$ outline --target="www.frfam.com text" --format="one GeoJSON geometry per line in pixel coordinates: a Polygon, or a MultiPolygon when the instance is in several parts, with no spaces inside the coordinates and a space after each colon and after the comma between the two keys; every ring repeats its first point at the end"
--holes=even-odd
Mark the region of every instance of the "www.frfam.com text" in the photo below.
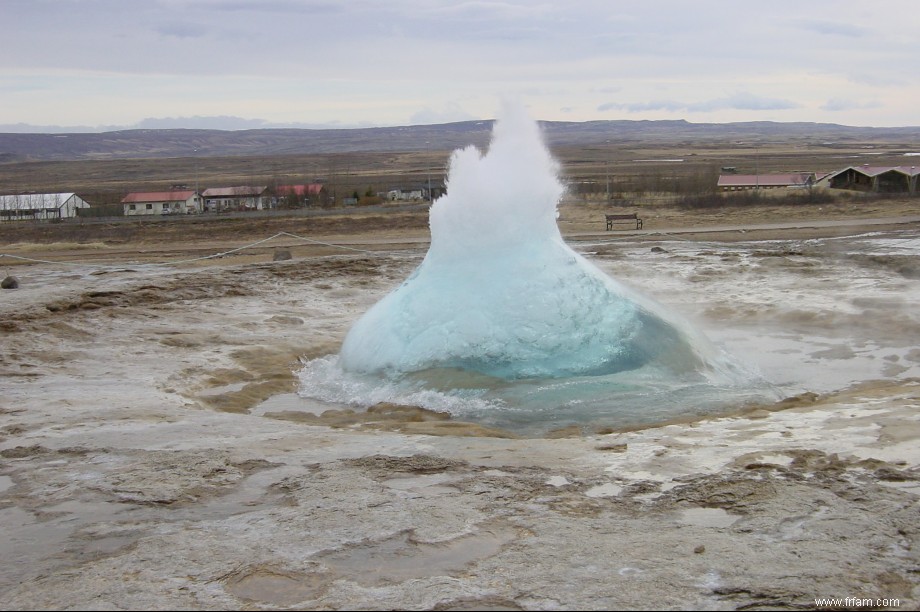
{"type": "Polygon", "coordinates": [[[896,598],[872,598],[846,597],[844,598],[815,598],[815,606],[819,609],[838,609],[867,608],[871,609],[886,608],[896,608],[900,606],[900,601],[896,598]]]}

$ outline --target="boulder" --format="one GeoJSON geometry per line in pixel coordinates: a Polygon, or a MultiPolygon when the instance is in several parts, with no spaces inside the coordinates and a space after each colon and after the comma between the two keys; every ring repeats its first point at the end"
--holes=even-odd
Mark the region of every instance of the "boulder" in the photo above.
{"type": "Polygon", "coordinates": [[[19,287],[19,281],[17,277],[9,275],[5,277],[0,283],[0,288],[5,289],[15,289],[19,287]]]}

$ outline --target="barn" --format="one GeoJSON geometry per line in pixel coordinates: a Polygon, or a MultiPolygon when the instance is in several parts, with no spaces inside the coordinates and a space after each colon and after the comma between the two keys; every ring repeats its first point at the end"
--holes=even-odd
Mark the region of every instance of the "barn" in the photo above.
{"type": "Polygon", "coordinates": [[[33,193],[8,195],[0,195],[0,221],[23,220],[58,220],[76,217],[78,209],[89,208],[89,204],[79,196],[72,192],[60,193],[38,194],[33,193]]]}
{"type": "Polygon", "coordinates": [[[828,178],[829,187],[833,188],[872,192],[901,193],[916,194],[918,189],[918,177],[920,170],[917,166],[873,166],[867,164],[859,166],[852,166],[831,174],[828,178]]]}

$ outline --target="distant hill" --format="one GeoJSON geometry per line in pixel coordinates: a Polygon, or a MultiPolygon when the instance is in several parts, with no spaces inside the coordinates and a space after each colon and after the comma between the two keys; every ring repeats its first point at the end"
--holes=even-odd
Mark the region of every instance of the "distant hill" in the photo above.
{"type": "MultiPolygon", "coordinates": [[[[233,131],[192,129],[138,129],[93,133],[44,134],[0,133],[0,163],[147,158],[237,156],[344,153],[348,152],[449,150],[471,144],[483,147],[488,144],[492,121],[469,121],[447,124],[394,127],[339,129],[260,129],[233,131]]],[[[920,147],[920,127],[886,128],[854,127],[833,124],[761,122],[713,124],[672,121],[622,121],[541,122],[550,147],[578,146],[604,143],[699,144],[709,141],[756,142],[775,140],[813,144],[853,144],[857,142],[903,143],[907,147],[920,147]]]]}

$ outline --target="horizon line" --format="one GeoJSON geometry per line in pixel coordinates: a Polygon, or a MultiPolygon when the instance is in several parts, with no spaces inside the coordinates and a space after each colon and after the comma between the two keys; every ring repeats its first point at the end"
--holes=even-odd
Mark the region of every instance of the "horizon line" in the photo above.
{"type": "MultiPolygon", "coordinates": [[[[469,119],[431,123],[374,125],[369,124],[339,125],[335,123],[325,124],[309,124],[303,123],[275,124],[267,122],[261,125],[262,120],[225,116],[195,116],[171,118],[149,118],[130,126],[107,125],[99,126],[77,126],[39,125],[22,122],[11,124],[0,124],[0,134],[40,135],[95,134],[134,131],[193,131],[232,132],[286,130],[319,131],[341,131],[435,127],[471,123],[492,123],[496,118],[469,119]],[[241,127],[173,126],[159,127],[142,125],[148,121],[173,121],[180,123],[185,119],[192,121],[227,120],[255,124],[241,127]]],[[[845,128],[890,130],[895,129],[920,129],[920,125],[885,126],[853,125],[831,122],[758,120],[718,122],[714,121],[696,122],[681,118],[677,119],[593,119],[581,121],[536,119],[539,123],[550,124],[631,123],[681,123],[691,125],[742,125],[763,124],[786,125],[819,125],[845,128]]]]}

